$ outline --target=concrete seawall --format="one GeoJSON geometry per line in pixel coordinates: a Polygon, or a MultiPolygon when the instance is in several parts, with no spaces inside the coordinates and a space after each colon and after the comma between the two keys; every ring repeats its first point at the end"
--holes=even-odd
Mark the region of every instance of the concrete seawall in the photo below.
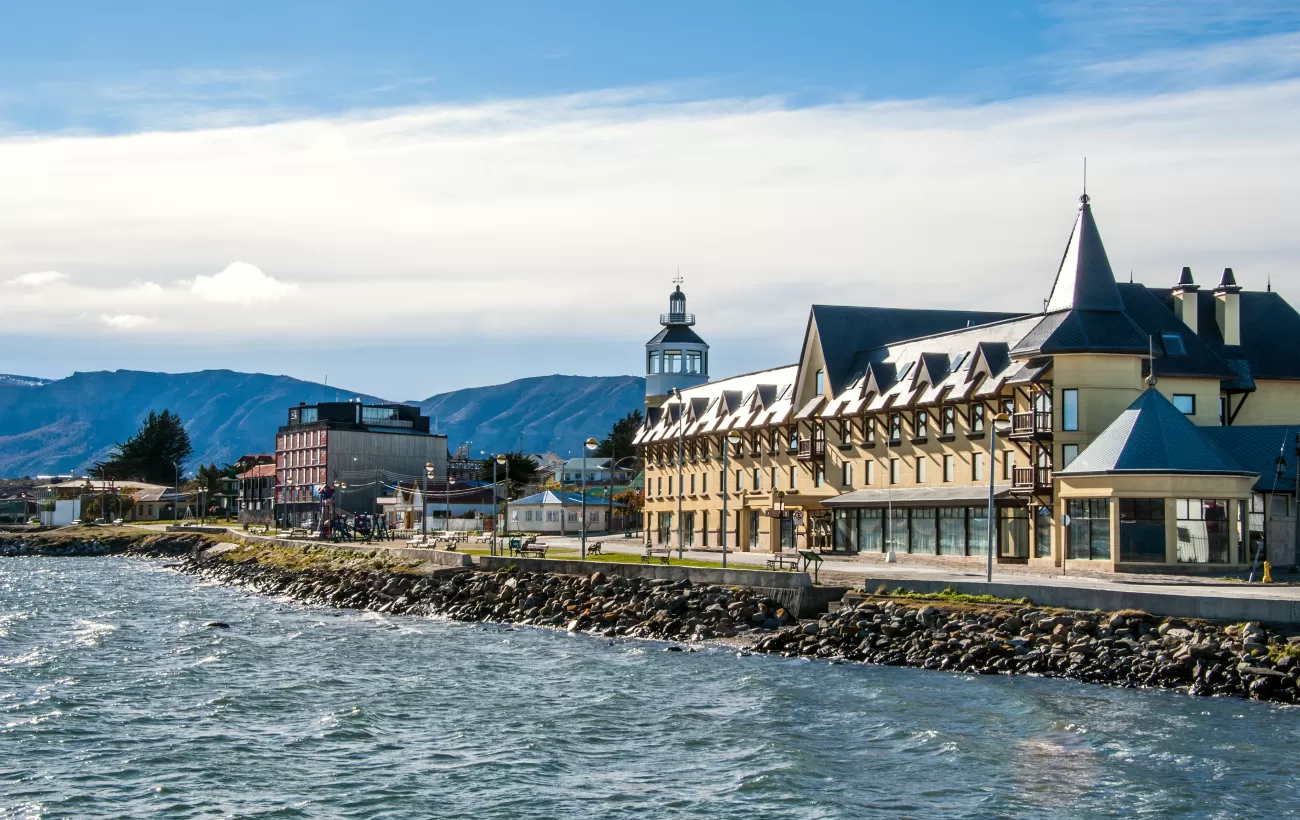
{"type": "Polygon", "coordinates": [[[906,580],[883,577],[867,577],[862,586],[869,591],[884,587],[890,591],[900,588],[919,593],[936,593],[950,587],[960,593],[975,595],[985,594],[1012,599],[1027,597],[1037,605],[1069,609],[1115,611],[1130,609],[1141,610],[1154,615],[1235,622],[1254,621],[1277,624],[1300,624],[1300,599],[1260,596],[1227,596],[1206,590],[1209,594],[1168,591],[1179,589],[1166,587],[1159,591],[1139,587],[1134,589],[1106,589],[1082,586],[1047,585],[1017,582],[981,582],[906,580]]]}

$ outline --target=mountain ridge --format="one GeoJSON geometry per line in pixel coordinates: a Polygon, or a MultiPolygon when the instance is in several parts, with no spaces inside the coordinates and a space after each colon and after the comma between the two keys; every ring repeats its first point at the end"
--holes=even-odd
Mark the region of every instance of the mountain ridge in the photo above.
{"type": "MultiPolygon", "coordinates": [[[[16,377],[23,382],[44,381],[40,384],[1,384],[0,397],[0,477],[84,471],[87,466],[106,457],[116,444],[132,435],[148,412],[169,409],[181,416],[196,451],[188,470],[200,463],[229,463],[246,453],[268,452],[274,448],[274,434],[291,405],[358,398],[367,401],[388,401],[379,397],[286,376],[218,369],[173,374],[130,370],[77,372],[66,378],[50,381],[16,377]]],[[[470,440],[472,454],[513,449],[521,443],[526,451],[553,449],[549,444],[575,439],[569,450],[580,446],[581,437],[605,435],[616,420],[642,404],[645,380],[632,376],[565,376],[556,374],[437,394],[415,404],[437,419],[439,431],[447,434],[451,449],[470,440]]]]}

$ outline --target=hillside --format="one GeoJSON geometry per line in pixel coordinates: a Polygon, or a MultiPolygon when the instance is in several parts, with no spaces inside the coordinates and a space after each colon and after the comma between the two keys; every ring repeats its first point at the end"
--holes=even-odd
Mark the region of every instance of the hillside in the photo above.
{"type": "MultiPolygon", "coordinates": [[[[245,453],[272,451],[275,429],[284,422],[289,405],[367,396],[289,377],[216,370],[177,374],[118,370],[80,373],[52,382],[21,377],[0,384],[0,476],[19,476],[84,470],[133,433],[150,410],[171,409],[183,418],[195,450],[194,462],[226,464],[245,453]]],[[[564,451],[576,448],[583,437],[604,435],[617,418],[641,405],[644,387],[641,378],[548,376],[433,396],[420,403],[448,435],[452,446],[471,439],[473,451],[513,448],[522,440],[526,450],[547,449],[552,440],[564,451]]]]}

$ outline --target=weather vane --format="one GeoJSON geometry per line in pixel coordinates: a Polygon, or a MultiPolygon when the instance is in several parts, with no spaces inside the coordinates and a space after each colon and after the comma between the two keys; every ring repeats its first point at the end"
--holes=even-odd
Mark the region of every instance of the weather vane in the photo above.
{"type": "Polygon", "coordinates": [[[684,278],[680,275],[679,271],[678,274],[673,278],[672,283],[678,286],[684,283],[684,278]]]}

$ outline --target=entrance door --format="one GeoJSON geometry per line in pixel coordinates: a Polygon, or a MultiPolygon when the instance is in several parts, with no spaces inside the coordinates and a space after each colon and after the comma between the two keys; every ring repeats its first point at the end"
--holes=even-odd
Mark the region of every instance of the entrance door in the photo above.
{"type": "Polygon", "coordinates": [[[780,546],[782,551],[791,551],[795,549],[795,529],[794,520],[792,516],[787,513],[780,518],[780,546]]]}
{"type": "Polygon", "coordinates": [[[683,531],[682,536],[685,547],[693,547],[694,543],[694,536],[695,514],[693,511],[687,511],[682,514],[683,531]]]}
{"type": "Polygon", "coordinates": [[[754,551],[759,547],[760,535],[761,514],[758,509],[750,510],[749,521],[749,533],[748,542],[750,551],[754,551]]]}
{"type": "Polygon", "coordinates": [[[672,512],[660,512],[658,520],[658,543],[661,545],[666,545],[670,543],[672,524],[672,512]]]}

